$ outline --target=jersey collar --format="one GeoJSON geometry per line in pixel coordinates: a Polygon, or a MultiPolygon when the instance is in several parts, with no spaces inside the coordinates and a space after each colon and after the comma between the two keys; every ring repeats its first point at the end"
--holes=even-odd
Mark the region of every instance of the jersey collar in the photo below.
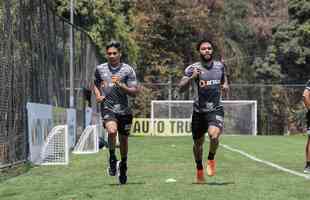
{"type": "Polygon", "coordinates": [[[207,62],[201,61],[201,65],[206,69],[210,70],[213,66],[214,64],[213,60],[208,64],[207,62]]]}
{"type": "Polygon", "coordinates": [[[115,72],[120,70],[123,64],[121,63],[119,63],[119,65],[115,67],[111,66],[113,65],[108,64],[108,66],[110,70],[110,71],[115,72]]]}

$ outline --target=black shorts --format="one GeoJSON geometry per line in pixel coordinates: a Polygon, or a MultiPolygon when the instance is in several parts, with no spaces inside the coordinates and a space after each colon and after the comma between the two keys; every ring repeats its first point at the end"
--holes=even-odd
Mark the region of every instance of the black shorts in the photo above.
{"type": "Polygon", "coordinates": [[[224,113],[223,109],[221,109],[216,111],[205,113],[203,113],[193,112],[192,119],[192,136],[194,140],[201,138],[208,130],[208,127],[212,125],[218,127],[222,132],[224,120],[224,113]]]}
{"type": "Polygon", "coordinates": [[[307,129],[310,129],[310,110],[308,110],[306,115],[307,123],[307,129]]]}
{"type": "Polygon", "coordinates": [[[109,121],[115,121],[117,124],[118,129],[118,133],[122,135],[127,135],[127,137],[130,133],[131,125],[132,125],[132,121],[133,117],[132,114],[124,115],[120,115],[115,113],[110,110],[105,109],[101,111],[104,127],[106,122],[107,123],[109,121]]]}
{"type": "Polygon", "coordinates": [[[307,125],[307,133],[310,139],[310,110],[308,110],[306,115],[307,125]]]}

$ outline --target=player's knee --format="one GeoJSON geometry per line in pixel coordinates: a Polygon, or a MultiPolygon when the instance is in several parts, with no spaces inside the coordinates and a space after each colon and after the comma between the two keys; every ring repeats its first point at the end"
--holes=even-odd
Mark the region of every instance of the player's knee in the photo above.
{"type": "Polygon", "coordinates": [[[109,127],[107,130],[109,135],[114,137],[115,136],[117,135],[117,128],[115,127],[109,127]]]}
{"type": "Polygon", "coordinates": [[[219,140],[218,137],[211,137],[211,143],[216,145],[219,144],[219,140]]]}

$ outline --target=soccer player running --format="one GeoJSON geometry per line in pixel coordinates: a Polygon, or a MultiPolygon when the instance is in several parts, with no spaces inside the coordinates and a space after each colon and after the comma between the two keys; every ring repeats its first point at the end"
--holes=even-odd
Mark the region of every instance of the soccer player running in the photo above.
{"type": "Polygon", "coordinates": [[[126,184],[127,180],[127,165],[128,143],[128,137],[132,122],[132,112],[128,103],[128,95],[135,96],[139,91],[135,72],[131,66],[122,62],[121,61],[121,42],[113,41],[106,46],[106,55],[108,62],[97,66],[95,73],[95,83],[94,90],[97,102],[101,102],[101,112],[104,126],[108,133],[109,157],[109,161],[108,174],[111,176],[118,176],[120,184],[126,184]],[[116,140],[117,134],[119,138],[121,161],[118,161],[115,152],[116,140]]]}
{"type": "Polygon", "coordinates": [[[203,161],[203,146],[205,138],[205,134],[207,131],[210,141],[207,165],[207,174],[210,176],[214,176],[216,172],[216,167],[215,156],[219,143],[219,137],[223,128],[224,111],[220,101],[221,97],[221,89],[227,90],[228,88],[227,80],[223,63],[213,60],[213,44],[208,40],[204,39],[199,42],[196,48],[200,55],[200,62],[197,62],[187,67],[183,77],[179,84],[180,92],[184,92],[193,80],[195,82],[198,90],[198,97],[195,99],[193,107],[192,124],[193,150],[194,157],[196,164],[196,175],[197,183],[205,183],[203,161]]]}
{"type": "Polygon", "coordinates": [[[307,110],[306,118],[307,122],[307,133],[308,137],[305,148],[306,162],[305,168],[304,169],[304,173],[309,173],[310,175],[310,80],[307,81],[306,87],[303,93],[303,98],[304,104],[307,110]]]}

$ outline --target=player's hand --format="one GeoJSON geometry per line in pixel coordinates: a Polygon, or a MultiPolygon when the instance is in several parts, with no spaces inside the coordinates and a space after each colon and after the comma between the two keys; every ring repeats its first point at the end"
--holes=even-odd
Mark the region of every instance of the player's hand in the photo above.
{"type": "Polygon", "coordinates": [[[116,82],[115,81],[115,85],[121,88],[123,88],[127,86],[125,84],[120,82],[120,81],[116,82]]]}
{"type": "Polygon", "coordinates": [[[191,79],[196,79],[199,75],[201,72],[201,70],[200,69],[195,67],[193,71],[193,73],[191,77],[191,79]]]}
{"type": "Polygon", "coordinates": [[[112,77],[112,83],[118,85],[120,81],[120,76],[114,75],[112,75],[111,79],[112,77]]]}
{"type": "Polygon", "coordinates": [[[96,101],[97,103],[101,103],[105,98],[105,96],[100,95],[96,95],[96,101]]]}
{"type": "Polygon", "coordinates": [[[229,85],[226,83],[225,82],[222,86],[222,90],[226,92],[229,90],[229,85]]]}
{"type": "Polygon", "coordinates": [[[229,92],[229,85],[226,83],[225,83],[221,86],[222,92],[222,94],[224,98],[228,98],[229,92]]]}

